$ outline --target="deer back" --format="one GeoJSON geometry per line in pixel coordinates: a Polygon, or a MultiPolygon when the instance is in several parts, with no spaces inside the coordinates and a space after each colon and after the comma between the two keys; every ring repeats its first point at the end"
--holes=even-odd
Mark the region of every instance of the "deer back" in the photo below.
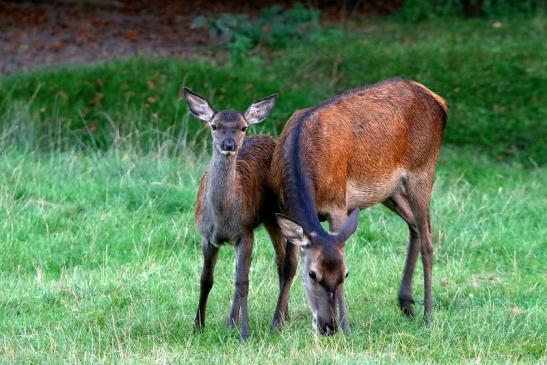
{"type": "Polygon", "coordinates": [[[434,166],[441,142],[446,116],[446,104],[443,99],[419,83],[402,79],[390,79],[375,85],[349,91],[315,107],[295,112],[286,125],[279,139],[272,162],[272,185],[285,206],[288,198],[287,189],[291,184],[300,183],[295,175],[295,164],[300,164],[299,169],[311,184],[318,211],[330,205],[339,205],[345,202],[347,190],[363,191],[369,195],[361,205],[371,205],[383,199],[400,174],[434,166]]]}

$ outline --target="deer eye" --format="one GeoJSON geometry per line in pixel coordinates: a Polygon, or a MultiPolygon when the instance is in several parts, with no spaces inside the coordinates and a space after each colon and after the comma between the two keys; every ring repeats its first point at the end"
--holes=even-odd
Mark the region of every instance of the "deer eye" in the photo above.
{"type": "Polygon", "coordinates": [[[312,270],[310,270],[309,273],[308,273],[311,279],[316,280],[316,272],[312,270]]]}
{"type": "Polygon", "coordinates": [[[349,275],[349,271],[347,271],[345,275],[345,277],[346,279],[349,275]]]}
{"type": "Polygon", "coordinates": [[[211,124],[211,128],[214,132],[215,131],[217,130],[217,126],[213,124],[212,126],[211,124]]]}
{"type": "Polygon", "coordinates": [[[247,130],[247,126],[245,126],[240,129],[244,132],[247,130]]]}

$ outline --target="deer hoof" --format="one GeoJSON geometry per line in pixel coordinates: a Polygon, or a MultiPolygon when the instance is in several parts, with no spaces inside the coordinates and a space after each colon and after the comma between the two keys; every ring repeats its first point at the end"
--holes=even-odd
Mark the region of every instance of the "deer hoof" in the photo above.
{"type": "Polygon", "coordinates": [[[270,330],[273,331],[280,331],[284,324],[284,321],[276,320],[274,319],[270,327],[270,330]]]}
{"type": "Polygon", "coordinates": [[[407,299],[399,298],[399,305],[400,309],[405,316],[414,318],[415,317],[414,304],[414,300],[412,299],[407,299]]]}
{"type": "Polygon", "coordinates": [[[431,320],[432,318],[431,314],[425,314],[424,317],[424,326],[427,328],[431,327],[430,326],[431,320]]]}
{"type": "Polygon", "coordinates": [[[204,326],[200,324],[200,323],[196,321],[194,324],[193,331],[194,329],[194,333],[198,333],[203,331],[204,330],[204,326]]]}
{"type": "Polygon", "coordinates": [[[241,340],[242,341],[246,342],[250,338],[250,334],[248,328],[247,330],[243,329],[241,332],[240,336],[241,340]]]}

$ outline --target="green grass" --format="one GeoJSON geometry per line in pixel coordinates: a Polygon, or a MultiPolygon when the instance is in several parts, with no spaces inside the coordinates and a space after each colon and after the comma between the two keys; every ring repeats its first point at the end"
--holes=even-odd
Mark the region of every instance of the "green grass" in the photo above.
{"type": "MultiPolygon", "coordinates": [[[[263,62],[234,66],[215,66],[210,59],[199,62],[135,59],[81,67],[60,68],[0,78],[0,363],[253,363],[278,363],[461,362],[546,362],[547,332],[547,228],[545,218],[547,175],[545,138],[547,127],[545,15],[501,19],[502,28],[492,28],[493,19],[442,22],[438,20],[414,25],[377,20],[368,31],[326,29],[305,45],[291,44],[285,49],[257,51],[263,62]],[[177,94],[183,83],[210,98],[215,105],[243,110],[252,99],[278,91],[282,94],[271,118],[249,132],[277,133],[294,109],[311,105],[345,89],[396,75],[417,79],[449,99],[450,113],[431,207],[436,253],[434,264],[434,322],[426,329],[420,319],[410,320],[399,314],[395,297],[402,273],[408,233],[404,222],[381,206],[363,211],[357,234],[348,242],[346,260],[351,273],[346,288],[353,335],[328,338],[314,334],[300,281],[294,285],[290,302],[291,323],[278,334],[268,331],[278,290],[273,251],[263,230],[258,231],[253,259],[249,303],[252,337],[248,343],[240,343],[237,332],[226,327],[234,281],[234,254],[231,248],[222,248],[208,308],[207,327],[203,333],[193,333],[192,327],[198,296],[201,252],[193,221],[194,198],[199,178],[207,165],[209,136],[198,121],[190,119],[177,94]]],[[[419,264],[415,279],[415,298],[422,303],[422,272],[419,264]]]]}
{"type": "MultiPolygon", "coordinates": [[[[0,157],[0,358],[9,363],[54,361],[63,362],[193,362],[245,363],[257,360],[270,364],[287,358],[299,362],[328,362],[398,361],[443,362],[479,360],[488,362],[545,361],[546,328],[545,273],[547,229],[544,224],[546,172],[493,163],[489,158],[475,159],[473,152],[448,148],[443,151],[432,207],[436,252],[434,272],[435,319],[428,330],[420,320],[408,320],[397,312],[396,293],[403,266],[408,232],[402,221],[382,207],[371,208],[362,215],[357,235],[348,243],[347,260],[351,273],[346,287],[354,335],[323,338],[311,331],[311,317],[304,300],[300,281],[293,287],[291,301],[292,322],[278,335],[268,331],[276,299],[277,283],[272,249],[262,229],[258,234],[251,275],[250,304],[252,338],[247,345],[239,342],[237,332],[225,327],[233,285],[233,249],[222,249],[210,302],[207,328],[202,334],[192,334],[192,322],[197,303],[201,253],[191,214],[197,181],[206,164],[206,156],[198,158],[189,152],[177,157],[111,151],[105,155],[68,153],[45,155],[9,150],[0,157]]],[[[417,298],[422,298],[420,264],[415,278],[417,298]]]]}
{"type": "Polygon", "coordinates": [[[175,135],[182,134],[192,141],[203,139],[201,125],[194,121],[187,123],[185,105],[178,99],[181,86],[186,85],[207,97],[218,108],[234,108],[242,111],[256,98],[264,97],[278,90],[280,98],[271,118],[261,128],[277,133],[294,110],[313,105],[349,88],[370,84],[389,77],[400,76],[418,80],[447,99],[450,110],[445,139],[447,143],[469,146],[498,160],[515,160],[528,166],[544,165],[547,161],[545,137],[547,130],[547,44],[544,40],[545,14],[532,17],[500,18],[501,29],[492,27],[495,20],[471,20],[443,19],[415,25],[382,21],[357,25],[344,30],[327,29],[311,38],[306,44],[290,43],[287,48],[259,53],[263,63],[215,67],[210,61],[194,62],[174,60],[134,60],[114,62],[90,67],[61,68],[25,75],[14,75],[0,81],[0,127],[20,141],[49,147],[53,144],[71,148],[75,145],[105,149],[117,143],[121,138],[145,145],[157,135],[151,135],[151,129],[175,135]],[[136,130],[146,132],[135,135],[136,130]]]}

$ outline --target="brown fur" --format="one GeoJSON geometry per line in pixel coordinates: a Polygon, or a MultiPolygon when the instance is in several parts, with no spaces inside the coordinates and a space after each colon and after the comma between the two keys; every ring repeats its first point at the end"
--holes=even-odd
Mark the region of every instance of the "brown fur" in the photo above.
{"type": "Polygon", "coordinates": [[[268,172],[275,143],[269,136],[257,136],[245,138],[245,133],[249,125],[260,123],[270,114],[277,98],[275,94],[252,103],[243,114],[229,109],[218,112],[213,109],[207,100],[187,88],[183,88],[183,94],[188,104],[189,111],[199,119],[207,123],[211,133],[213,152],[209,167],[201,180],[196,202],[195,219],[198,230],[202,236],[203,266],[200,281],[200,294],[198,308],[195,319],[195,328],[203,328],[205,324],[206,305],[213,282],[214,271],[218,255],[219,246],[225,243],[233,244],[236,251],[236,273],[235,290],[229,318],[229,326],[234,327],[241,318],[241,339],[249,338],[248,303],[249,276],[254,238],[254,230],[260,223],[264,224],[276,251],[278,271],[280,278],[284,254],[284,238],[275,221],[276,202],[270,186],[268,172]]]}
{"type": "MultiPolygon", "coordinates": [[[[203,239],[204,266],[201,279],[200,301],[195,322],[197,328],[204,327],[206,301],[213,282],[213,273],[220,243],[229,243],[235,246],[237,255],[236,272],[236,288],[228,325],[232,327],[238,322],[241,308],[241,339],[247,339],[249,335],[247,307],[248,280],[253,242],[253,231],[259,224],[263,223],[276,250],[278,271],[280,278],[283,263],[281,259],[284,248],[284,239],[275,222],[276,202],[270,186],[268,173],[275,143],[270,137],[261,135],[245,138],[235,157],[235,173],[226,175],[225,181],[216,186],[207,182],[214,173],[208,170],[202,177],[196,200],[195,221],[203,239]],[[215,190],[222,189],[216,194],[214,199],[207,199],[208,188],[215,190]]],[[[222,161],[227,158],[218,156],[222,161]]]]}
{"type": "MultiPolygon", "coordinates": [[[[264,135],[257,135],[245,138],[243,145],[238,153],[236,163],[236,180],[233,185],[234,189],[233,193],[234,197],[241,206],[241,212],[243,216],[241,220],[247,229],[253,229],[262,222],[267,215],[273,216],[272,206],[275,202],[273,198],[269,181],[269,176],[265,172],[269,170],[273,153],[276,143],[271,137],[264,135]]],[[[194,217],[198,227],[200,226],[202,215],[205,190],[207,183],[207,170],[201,179],[196,199],[196,204],[194,217]]]]}
{"type": "MultiPolygon", "coordinates": [[[[348,180],[355,180],[374,188],[378,187],[368,203],[363,208],[381,202],[387,198],[381,188],[388,182],[390,173],[397,168],[408,170],[427,170],[433,168],[441,143],[444,126],[439,120],[445,120],[446,104],[442,98],[417,82],[398,79],[387,81],[367,88],[357,89],[337,97],[318,108],[305,120],[303,131],[302,161],[313,173],[316,200],[320,214],[324,213],[320,208],[331,205],[346,206],[346,184],[348,180]],[[389,135],[385,126],[386,120],[390,122],[389,135]],[[424,109],[433,112],[424,115],[424,109]]],[[[272,162],[271,179],[274,190],[283,202],[286,198],[283,192],[283,176],[290,159],[286,155],[286,146],[297,123],[305,110],[299,110],[292,115],[279,138],[272,162]]],[[[348,210],[357,207],[349,204],[348,210]]]]}
{"type": "MultiPolygon", "coordinates": [[[[411,280],[419,246],[424,263],[426,295],[425,304],[426,320],[431,312],[431,229],[429,221],[429,200],[433,184],[436,162],[446,121],[447,105],[443,99],[420,83],[397,78],[370,86],[349,91],[315,107],[294,112],[280,136],[273,156],[271,168],[271,183],[285,215],[303,227],[304,232],[315,235],[317,250],[308,249],[306,261],[332,283],[343,280],[343,242],[340,248],[342,255],[328,246],[336,237],[323,232],[316,217],[326,217],[329,221],[331,230],[337,230],[349,212],[356,208],[362,209],[378,203],[383,203],[398,214],[408,223],[411,235],[405,272],[399,295],[401,309],[407,314],[412,314],[411,280]],[[307,195],[301,191],[310,191],[307,195]]],[[[289,296],[286,287],[280,295],[273,326],[278,328],[281,309],[289,296]]],[[[326,333],[331,333],[330,328],[336,326],[336,321],[325,320],[326,333]]],[[[337,295],[343,307],[343,294],[337,295]]],[[[289,287],[292,278],[284,278],[289,287]]]]}

